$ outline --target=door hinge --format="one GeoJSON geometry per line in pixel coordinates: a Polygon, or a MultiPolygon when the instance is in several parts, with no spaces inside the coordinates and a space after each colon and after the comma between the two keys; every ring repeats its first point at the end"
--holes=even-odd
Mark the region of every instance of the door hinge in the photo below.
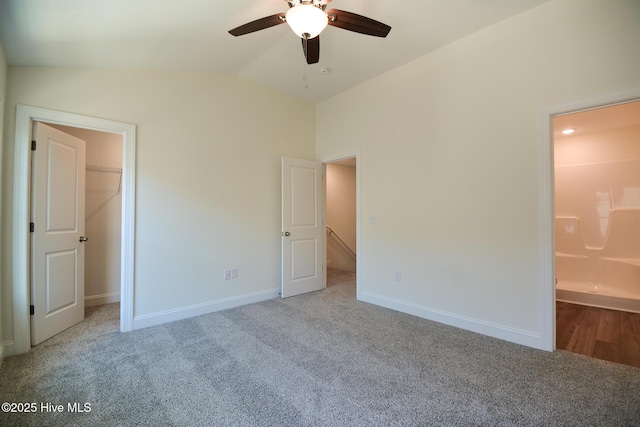
{"type": "Polygon", "coordinates": [[[32,221],[30,224],[30,231],[32,234],[35,230],[35,225],[32,221]]]}
{"type": "Polygon", "coordinates": [[[30,315],[34,315],[35,311],[34,305],[30,305],[30,315]]]}
{"type": "Polygon", "coordinates": [[[34,151],[36,150],[36,140],[32,140],[31,143],[31,150],[34,151]]]}

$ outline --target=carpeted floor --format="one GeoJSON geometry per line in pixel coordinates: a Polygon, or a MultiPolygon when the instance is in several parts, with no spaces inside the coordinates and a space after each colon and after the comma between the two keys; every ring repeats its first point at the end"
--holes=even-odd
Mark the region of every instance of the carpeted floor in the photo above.
{"type": "Polygon", "coordinates": [[[546,353],[356,301],[353,275],[346,274],[325,290],[283,300],[277,299],[124,334],[118,332],[118,304],[89,309],[85,321],[32,349],[28,354],[6,358],[0,371],[0,402],[36,403],[36,413],[24,414],[0,413],[0,425],[67,426],[201,426],[424,426],[511,425],[534,426],[640,426],[640,370],[562,351],[546,353]],[[63,406],[63,412],[52,412],[47,403],[63,406]],[[70,413],[69,405],[74,406],[90,411],[70,413]]]}

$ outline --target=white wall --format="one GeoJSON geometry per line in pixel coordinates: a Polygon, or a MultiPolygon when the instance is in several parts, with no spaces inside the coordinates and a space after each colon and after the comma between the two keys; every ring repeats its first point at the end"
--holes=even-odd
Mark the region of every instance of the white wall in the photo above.
{"type": "MultiPolygon", "coordinates": [[[[280,157],[285,156],[311,159],[315,158],[314,135],[314,106],[234,76],[191,73],[9,67],[3,172],[3,299],[11,300],[11,253],[13,146],[16,104],[30,105],[119,121],[137,125],[136,228],[135,257],[134,327],[167,320],[173,315],[185,316],[194,313],[194,308],[215,308],[217,302],[239,301],[248,296],[267,298],[276,295],[280,280],[280,157]],[[223,269],[238,268],[239,278],[223,281],[223,269]],[[281,111],[296,111],[296,120],[292,120],[281,111]]],[[[12,310],[3,313],[3,337],[12,339],[12,310]]]]}
{"type": "MultiPolygon", "coordinates": [[[[121,269],[121,220],[122,212],[121,173],[99,172],[88,170],[85,175],[85,235],[90,238],[85,244],[85,306],[99,305],[120,301],[121,269]]],[[[122,156],[123,140],[122,135],[58,125],[51,125],[86,142],[86,164],[117,169],[122,169],[122,156]]]]}
{"type": "MultiPolygon", "coordinates": [[[[352,252],[356,253],[356,168],[332,164],[326,164],[326,223],[352,252]]],[[[329,267],[347,271],[356,271],[356,264],[355,259],[339,242],[334,236],[327,235],[327,258],[329,267]]]]}
{"type": "Polygon", "coordinates": [[[554,0],[460,40],[317,105],[316,138],[318,160],[339,158],[345,151],[360,152],[361,258],[362,266],[360,298],[372,302],[502,338],[541,348],[541,287],[551,286],[540,272],[539,176],[538,151],[541,138],[539,119],[544,108],[640,85],[640,1],[554,0]],[[378,224],[368,224],[367,217],[376,213],[378,224]],[[393,280],[396,270],[402,273],[402,282],[393,280]]]}

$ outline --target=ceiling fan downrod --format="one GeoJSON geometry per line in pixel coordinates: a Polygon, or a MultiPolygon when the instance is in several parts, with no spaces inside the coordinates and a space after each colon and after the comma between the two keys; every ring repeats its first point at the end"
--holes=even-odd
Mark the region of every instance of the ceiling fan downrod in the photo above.
{"type": "Polygon", "coordinates": [[[320,8],[321,10],[325,10],[327,6],[332,0],[285,0],[289,5],[290,8],[296,7],[302,5],[311,5],[320,8]]]}

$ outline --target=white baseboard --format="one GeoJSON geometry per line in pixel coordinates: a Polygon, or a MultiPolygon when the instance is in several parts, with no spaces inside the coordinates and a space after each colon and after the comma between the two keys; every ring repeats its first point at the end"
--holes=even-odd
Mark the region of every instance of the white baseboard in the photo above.
{"type": "Polygon", "coordinates": [[[541,335],[484,321],[454,314],[389,298],[361,291],[358,295],[358,300],[416,316],[485,335],[538,349],[542,349],[541,335]]]}
{"type": "Polygon", "coordinates": [[[114,293],[110,293],[98,295],[85,296],[85,307],[90,306],[94,306],[120,302],[120,295],[119,291],[114,293]]]}
{"type": "Polygon", "coordinates": [[[265,291],[263,291],[220,300],[212,301],[194,305],[145,315],[135,316],[133,322],[133,329],[135,330],[158,325],[174,321],[181,320],[214,312],[258,302],[279,297],[280,288],[275,288],[265,291]]]}
{"type": "Polygon", "coordinates": [[[1,343],[0,344],[0,367],[2,364],[2,362],[4,358],[14,355],[14,342],[12,341],[6,341],[1,343]]]}

